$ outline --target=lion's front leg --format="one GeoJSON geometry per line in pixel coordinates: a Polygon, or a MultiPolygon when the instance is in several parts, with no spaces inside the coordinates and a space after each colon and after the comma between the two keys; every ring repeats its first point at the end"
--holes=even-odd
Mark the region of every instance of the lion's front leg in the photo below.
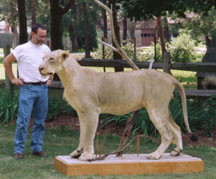
{"type": "Polygon", "coordinates": [[[166,111],[159,112],[161,111],[157,110],[157,114],[156,115],[155,110],[153,110],[149,112],[149,115],[151,120],[159,132],[161,136],[161,143],[160,145],[155,152],[151,153],[147,158],[149,159],[153,159],[155,160],[160,159],[163,154],[172,142],[173,140],[173,136],[170,130],[168,122],[168,117],[167,113],[163,113],[166,111]]]}
{"type": "Polygon", "coordinates": [[[86,120],[85,122],[86,126],[85,127],[86,131],[83,144],[83,152],[79,158],[81,160],[85,160],[83,161],[89,160],[93,158],[94,150],[94,139],[98,124],[99,114],[99,113],[94,112],[90,111],[92,112],[85,112],[85,114],[83,116],[84,120],[86,120]]]}
{"type": "Polygon", "coordinates": [[[70,154],[71,158],[79,158],[83,152],[83,150],[86,134],[86,125],[87,125],[85,120],[83,120],[82,115],[81,116],[78,112],[79,121],[80,125],[80,134],[79,145],[77,149],[75,150],[70,154]]]}

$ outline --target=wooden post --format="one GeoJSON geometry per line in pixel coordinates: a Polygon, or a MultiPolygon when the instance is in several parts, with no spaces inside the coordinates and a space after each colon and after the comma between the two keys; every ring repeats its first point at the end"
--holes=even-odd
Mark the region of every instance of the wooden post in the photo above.
{"type": "Polygon", "coordinates": [[[133,58],[134,56],[133,60],[137,60],[136,55],[136,38],[135,36],[133,40],[134,44],[134,51],[133,58]]]}
{"type": "MultiPolygon", "coordinates": [[[[9,91],[10,96],[13,96],[13,86],[10,81],[5,72],[5,89],[8,93],[9,91]]],[[[3,49],[4,51],[4,57],[5,57],[10,54],[10,46],[9,45],[5,45],[3,49]]]]}
{"type": "Polygon", "coordinates": [[[170,53],[168,52],[164,52],[164,56],[163,69],[164,72],[171,74],[170,67],[170,58],[171,60],[170,53]]]}

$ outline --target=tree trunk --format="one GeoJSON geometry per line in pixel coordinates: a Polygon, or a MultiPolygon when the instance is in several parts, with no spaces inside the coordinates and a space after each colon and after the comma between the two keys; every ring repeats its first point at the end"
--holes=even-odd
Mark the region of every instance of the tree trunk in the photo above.
{"type": "MultiPolygon", "coordinates": [[[[114,3],[113,5],[113,19],[114,27],[116,38],[119,44],[121,44],[120,35],[120,30],[117,17],[117,11],[114,3]]],[[[116,52],[113,52],[113,58],[116,59],[122,59],[122,56],[116,52]]],[[[125,69],[121,67],[116,67],[115,70],[115,72],[122,71],[125,69]]],[[[113,42],[113,46],[116,47],[114,43],[113,42]]]]}
{"type": "Polygon", "coordinates": [[[74,52],[78,51],[78,41],[76,33],[76,31],[73,26],[74,25],[70,25],[69,27],[69,31],[71,35],[72,49],[73,53],[74,52]]]}
{"type": "Polygon", "coordinates": [[[32,24],[35,24],[36,22],[36,5],[35,0],[32,0],[30,1],[32,13],[32,24]]]}
{"type": "Polygon", "coordinates": [[[127,19],[125,16],[123,19],[123,43],[124,45],[127,44],[127,19]]]}
{"type": "MultiPolygon", "coordinates": [[[[69,27],[70,36],[71,36],[72,47],[72,51],[74,52],[78,51],[79,47],[77,33],[76,29],[75,29],[73,24],[72,23],[69,27]]],[[[74,12],[75,12],[74,15],[74,20],[77,21],[78,21],[77,9],[77,5],[75,4],[73,8],[74,12]]],[[[76,25],[76,22],[75,23],[76,25]]]]}
{"type": "Polygon", "coordinates": [[[158,30],[160,38],[161,43],[162,55],[162,62],[164,62],[164,54],[166,51],[164,40],[162,27],[161,22],[161,17],[157,17],[157,22],[158,30]]]}
{"type": "Polygon", "coordinates": [[[89,27],[88,23],[88,16],[87,18],[88,13],[86,5],[86,2],[83,2],[83,15],[85,23],[84,22],[85,30],[85,58],[90,58],[90,46],[89,29],[88,31],[89,27]]]}
{"type": "Polygon", "coordinates": [[[13,38],[12,48],[14,49],[18,44],[18,35],[17,28],[17,24],[13,24],[12,26],[13,38]]]}
{"type": "MultiPolygon", "coordinates": [[[[9,79],[6,73],[5,74],[6,77],[5,82],[5,91],[8,92],[9,92],[11,98],[12,96],[13,98],[14,91],[14,87],[10,80],[9,79]]],[[[11,46],[7,45],[3,48],[4,54],[5,59],[10,53],[10,47],[11,46]]]]}
{"type": "Polygon", "coordinates": [[[63,15],[67,13],[75,3],[75,0],[71,0],[67,2],[69,3],[63,8],[60,4],[60,1],[58,0],[50,0],[50,4],[51,22],[51,49],[54,50],[59,49],[63,49],[62,37],[62,33],[61,24],[63,15]]]}
{"type": "Polygon", "coordinates": [[[17,0],[18,6],[19,22],[19,27],[20,31],[19,36],[19,44],[22,44],[27,42],[28,41],[27,26],[26,10],[25,9],[25,0],[17,0]]]}
{"type": "MultiPolygon", "coordinates": [[[[170,52],[167,52],[165,48],[164,56],[163,71],[167,73],[171,74],[170,67],[171,61],[171,57],[170,52]]],[[[170,42],[170,36],[168,22],[166,17],[163,18],[164,30],[164,49],[165,47],[165,43],[170,42]]]]}
{"type": "Polygon", "coordinates": [[[130,36],[131,43],[132,41],[133,43],[133,41],[135,37],[135,32],[136,22],[132,20],[133,21],[129,20],[127,24],[128,24],[128,28],[130,36]]]}
{"type": "Polygon", "coordinates": [[[59,49],[63,49],[62,36],[62,31],[61,26],[63,13],[62,15],[62,9],[59,4],[59,0],[50,0],[50,5],[51,21],[51,49],[54,50],[59,49]]]}
{"type": "Polygon", "coordinates": [[[168,24],[167,17],[165,17],[163,18],[164,30],[164,41],[166,42],[170,42],[170,35],[169,28],[168,24]]]}
{"type": "MultiPolygon", "coordinates": [[[[103,17],[104,25],[103,23],[104,27],[103,28],[104,38],[107,40],[108,35],[106,34],[108,34],[107,29],[107,19],[106,10],[103,9],[103,17]]],[[[107,5],[107,0],[103,0],[103,4],[107,5]]]]}
{"type": "Polygon", "coordinates": [[[205,34],[206,47],[208,48],[210,44],[211,41],[208,34],[205,34]]]}

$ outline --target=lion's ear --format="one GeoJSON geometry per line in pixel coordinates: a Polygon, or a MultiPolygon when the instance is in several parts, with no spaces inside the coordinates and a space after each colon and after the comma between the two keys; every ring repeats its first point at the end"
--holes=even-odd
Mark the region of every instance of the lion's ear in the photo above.
{"type": "Polygon", "coordinates": [[[69,52],[65,51],[61,53],[61,56],[63,60],[66,60],[69,56],[69,52]]]}

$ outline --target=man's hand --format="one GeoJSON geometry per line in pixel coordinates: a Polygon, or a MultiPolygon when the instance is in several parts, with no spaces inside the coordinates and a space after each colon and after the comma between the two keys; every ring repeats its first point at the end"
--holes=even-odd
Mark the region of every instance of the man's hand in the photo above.
{"type": "Polygon", "coordinates": [[[48,79],[46,85],[49,86],[51,85],[52,80],[48,79]]]}
{"type": "Polygon", "coordinates": [[[23,80],[20,78],[15,78],[11,80],[11,83],[18,86],[23,86],[24,84],[23,80]]]}

